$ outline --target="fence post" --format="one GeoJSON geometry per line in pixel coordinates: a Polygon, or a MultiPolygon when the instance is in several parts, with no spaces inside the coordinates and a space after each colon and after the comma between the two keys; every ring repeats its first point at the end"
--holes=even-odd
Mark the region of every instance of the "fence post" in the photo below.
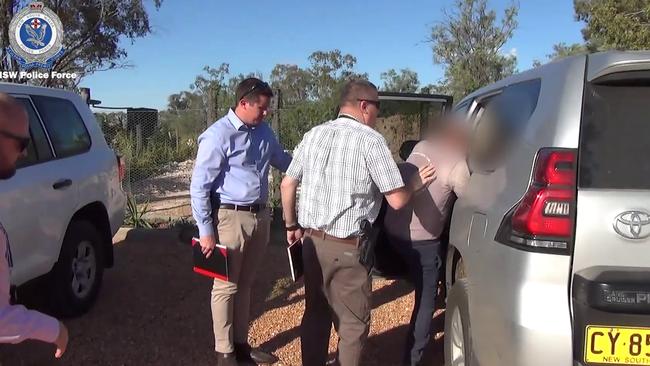
{"type": "Polygon", "coordinates": [[[139,123],[137,123],[136,126],[136,154],[140,154],[142,150],[142,125],[139,123]]]}
{"type": "MultiPolygon", "coordinates": [[[[281,146],[282,146],[282,142],[280,139],[280,127],[281,121],[280,114],[280,110],[282,106],[281,99],[282,97],[280,88],[273,91],[275,96],[273,99],[272,106],[273,113],[272,116],[271,126],[281,146]]],[[[272,179],[273,183],[271,187],[272,191],[270,192],[273,203],[279,202],[280,198],[280,189],[279,191],[281,176],[280,171],[276,169],[272,169],[272,179]]]]}
{"type": "Polygon", "coordinates": [[[91,97],[91,93],[90,88],[79,88],[79,93],[83,101],[88,105],[90,105],[91,97]]]}
{"type": "Polygon", "coordinates": [[[180,142],[178,128],[175,128],[175,135],[176,145],[176,149],[177,155],[180,151],[180,142]]]}

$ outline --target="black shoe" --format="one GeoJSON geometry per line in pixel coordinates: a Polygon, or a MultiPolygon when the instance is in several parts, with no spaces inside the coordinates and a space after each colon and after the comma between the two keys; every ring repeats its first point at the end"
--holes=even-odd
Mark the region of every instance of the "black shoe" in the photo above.
{"type": "Polygon", "coordinates": [[[238,366],[238,364],[235,353],[217,353],[217,366],[238,366]]]}
{"type": "Polygon", "coordinates": [[[251,346],[247,344],[234,344],[237,361],[244,362],[253,362],[257,364],[272,364],[278,362],[279,360],[275,355],[265,352],[257,348],[251,348],[251,346]]]}

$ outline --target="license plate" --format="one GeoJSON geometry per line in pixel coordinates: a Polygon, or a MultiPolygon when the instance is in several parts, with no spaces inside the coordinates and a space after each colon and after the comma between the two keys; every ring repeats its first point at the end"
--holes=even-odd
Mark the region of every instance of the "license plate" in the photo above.
{"type": "Polygon", "coordinates": [[[587,326],[586,330],[585,349],[585,361],[591,363],[629,365],[650,365],[650,328],[615,327],[593,326],[587,326]]]}

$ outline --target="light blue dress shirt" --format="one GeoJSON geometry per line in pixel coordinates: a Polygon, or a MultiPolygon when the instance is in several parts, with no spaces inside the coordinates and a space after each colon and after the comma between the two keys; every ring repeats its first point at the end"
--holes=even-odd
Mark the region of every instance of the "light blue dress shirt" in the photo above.
{"type": "Polygon", "coordinates": [[[240,205],[265,204],[268,198],[268,174],[271,165],[285,173],[291,161],[291,156],[285,152],[267,123],[263,122],[253,127],[246,126],[231,108],[227,115],[217,121],[198,137],[198,151],[190,186],[192,211],[201,236],[214,235],[212,214],[216,202],[240,205]]]}

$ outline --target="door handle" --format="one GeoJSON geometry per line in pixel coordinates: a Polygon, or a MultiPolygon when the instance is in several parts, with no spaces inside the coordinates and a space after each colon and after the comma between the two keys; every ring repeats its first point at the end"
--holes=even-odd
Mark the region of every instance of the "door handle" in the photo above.
{"type": "Polygon", "coordinates": [[[62,179],[64,180],[60,180],[54,183],[52,187],[56,190],[62,189],[68,187],[72,185],[72,180],[68,179],[62,179]]]}

